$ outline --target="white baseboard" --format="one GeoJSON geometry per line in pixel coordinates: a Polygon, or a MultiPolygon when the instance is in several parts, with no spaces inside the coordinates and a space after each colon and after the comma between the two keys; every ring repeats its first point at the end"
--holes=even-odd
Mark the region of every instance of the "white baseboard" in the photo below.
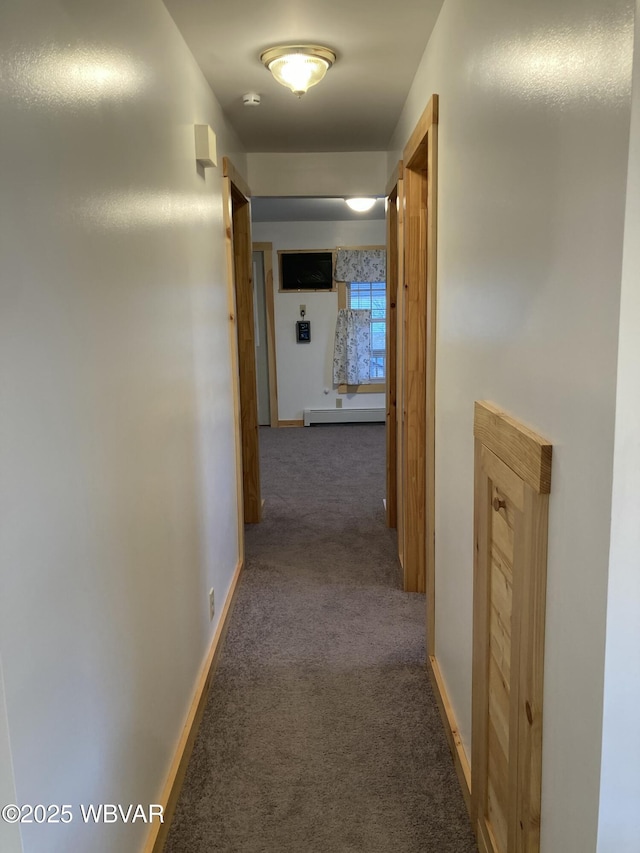
{"type": "Polygon", "coordinates": [[[386,418],[386,410],[382,407],[374,408],[310,409],[304,409],[304,426],[309,426],[314,423],[343,423],[366,422],[385,422],[386,418]]]}

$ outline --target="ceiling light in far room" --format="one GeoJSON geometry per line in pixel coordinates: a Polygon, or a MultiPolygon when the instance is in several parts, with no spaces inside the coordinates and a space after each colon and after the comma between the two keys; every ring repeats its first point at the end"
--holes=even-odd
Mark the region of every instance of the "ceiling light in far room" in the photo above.
{"type": "Polygon", "coordinates": [[[310,88],[320,82],[336,60],[336,53],[329,48],[317,45],[286,45],[270,48],[261,53],[260,59],[278,82],[287,87],[300,98],[310,88]]]}
{"type": "Polygon", "coordinates": [[[358,198],[353,198],[345,199],[347,205],[353,210],[357,212],[368,212],[374,205],[377,199],[373,198],[356,197],[358,198]]]}

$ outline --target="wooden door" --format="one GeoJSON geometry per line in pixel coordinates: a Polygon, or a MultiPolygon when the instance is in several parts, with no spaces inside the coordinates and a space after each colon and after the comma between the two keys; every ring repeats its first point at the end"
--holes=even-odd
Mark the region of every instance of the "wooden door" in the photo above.
{"type": "Polygon", "coordinates": [[[477,403],[475,417],[475,547],[472,768],[472,818],[481,851],[488,853],[535,853],[539,850],[542,728],[542,674],[544,651],[544,621],[548,493],[550,486],[551,445],[489,403],[477,403]]]}

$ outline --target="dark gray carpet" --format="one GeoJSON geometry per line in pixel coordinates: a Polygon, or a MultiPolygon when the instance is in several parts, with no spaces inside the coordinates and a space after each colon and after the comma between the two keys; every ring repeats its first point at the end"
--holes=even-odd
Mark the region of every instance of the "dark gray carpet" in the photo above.
{"type": "Polygon", "coordinates": [[[263,523],[247,528],[246,565],[225,645],[168,840],[165,853],[307,853],[472,853],[477,850],[424,664],[425,598],[402,593],[393,536],[384,523],[385,432],[382,425],[350,425],[261,431],[262,489],[266,503],[263,523]]]}

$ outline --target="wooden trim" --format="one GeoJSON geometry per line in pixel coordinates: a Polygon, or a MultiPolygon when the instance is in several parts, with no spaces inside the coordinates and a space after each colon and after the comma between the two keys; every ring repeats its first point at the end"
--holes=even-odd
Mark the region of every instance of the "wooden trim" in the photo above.
{"type": "Polygon", "coordinates": [[[397,194],[397,186],[403,177],[403,161],[399,160],[389,176],[385,190],[385,196],[388,198],[397,194]]]}
{"type": "Polygon", "coordinates": [[[251,191],[246,181],[228,157],[223,157],[223,177],[229,178],[230,180],[247,200],[251,198],[251,191]]]}
{"type": "Polygon", "coordinates": [[[475,402],[474,436],[481,440],[483,444],[503,459],[510,468],[539,494],[549,494],[551,485],[552,446],[548,441],[515,420],[492,403],[485,401],[475,402]]]}
{"type": "MultiPolygon", "coordinates": [[[[404,440],[405,403],[404,386],[405,362],[405,293],[404,280],[405,258],[404,238],[405,206],[404,179],[398,180],[396,205],[398,220],[398,281],[396,314],[397,318],[397,331],[396,335],[397,345],[396,395],[397,399],[397,491],[397,537],[398,557],[404,573],[405,525],[405,517],[404,496],[405,492],[404,469],[404,440]]],[[[404,168],[401,161],[402,173],[404,175],[404,168]]]]}
{"type": "Polygon", "coordinates": [[[541,791],[542,783],[542,728],[547,570],[548,520],[548,496],[526,487],[523,517],[529,520],[523,536],[520,589],[518,595],[520,607],[519,656],[519,676],[517,714],[518,723],[517,732],[517,796],[515,804],[515,828],[516,850],[532,853],[540,848],[541,791]]]}
{"type": "Polygon", "coordinates": [[[455,717],[437,661],[434,656],[428,656],[428,671],[445,730],[446,735],[453,758],[456,771],[467,809],[470,813],[471,805],[471,770],[457,724],[455,717]]]}
{"type": "Polygon", "coordinates": [[[346,282],[337,282],[338,306],[338,310],[342,310],[347,308],[347,299],[346,282]]]}
{"type": "MultiPolygon", "coordinates": [[[[404,586],[406,591],[426,593],[426,540],[427,467],[426,390],[427,351],[426,341],[427,327],[426,316],[427,312],[426,271],[426,173],[406,168],[405,173],[406,207],[405,282],[405,307],[406,329],[404,374],[405,416],[403,442],[404,447],[405,523],[404,586]]],[[[429,641],[427,649],[428,654],[434,654],[435,647],[429,641]]]]}
{"type": "Polygon", "coordinates": [[[479,853],[498,853],[501,849],[496,840],[490,826],[484,820],[478,823],[478,829],[477,840],[479,849],[479,853]]]}
{"type": "Polygon", "coordinates": [[[431,103],[432,113],[432,123],[427,136],[427,184],[426,188],[427,222],[426,314],[427,328],[426,348],[427,352],[426,375],[426,487],[427,491],[425,580],[427,605],[427,649],[431,654],[435,654],[436,611],[435,606],[435,519],[436,397],[437,310],[437,224],[438,150],[438,96],[433,94],[431,103]]]}
{"type": "Polygon", "coordinates": [[[477,830],[477,844],[479,853],[494,853],[495,848],[490,846],[492,842],[489,839],[487,830],[483,824],[479,824],[477,828],[473,827],[477,830]]]}
{"type": "Polygon", "coordinates": [[[282,428],[293,427],[304,427],[304,419],[295,419],[293,420],[278,420],[278,426],[282,428]]]}
{"type": "Polygon", "coordinates": [[[238,555],[240,560],[244,560],[244,503],[240,395],[240,383],[238,361],[238,346],[233,237],[232,212],[232,186],[230,178],[226,177],[223,181],[223,220],[225,232],[225,251],[227,267],[227,303],[229,323],[229,335],[234,432],[236,483],[237,507],[236,514],[238,533],[238,555]]]}
{"type": "Polygon", "coordinates": [[[404,149],[403,156],[403,162],[405,167],[415,168],[414,158],[424,156],[420,154],[421,147],[424,146],[426,139],[432,127],[438,124],[439,118],[439,95],[433,94],[411,135],[404,149]]]}
{"type": "Polygon", "coordinates": [[[236,566],[227,597],[210,647],[196,683],[190,707],[180,735],[166,781],[157,804],[163,806],[164,823],[156,821],[152,823],[144,848],[144,853],[162,853],[180,795],[182,786],[195,740],[202,718],[213,678],[215,674],[235,603],[238,586],[244,562],[239,561],[236,566]]]}
{"type": "Polygon", "coordinates": [[[437,123],[438,97],[434,94],[404,150],[403,183],[405,200],[404,241],[404,317],[403,401],[404,421],[401,439],[403,447],[404,579],[406,591],[426,592],[427,614],[427,653],[432,656],[435,652],[435,389],[437,281],[436,274],[437,217],[437,123]]]}
{"type": "Polygon", "coordinates": [[[261,520],[259,434],[255,345],[253,273],[250,206],[247,198],[241,196],[238,189],[231,181],[232,197],[232,241],[233,245],[235,294],[236,298],[239,383],[241,426],[244,523],[257,523],[261,520]]]}
{"type": "MultiPolygon", "coordinates": [[[[518,765],[521,759],[519,737],[519,718],[520,714],[519,699],[521,656],[521,633],[522,611],[526,604],[524,600],[524,585],[517,576],[516,567],[521,567],[528,562],[525,543],[526,527],[524,520],[524,490],[532,491],[520,480],[523,486],[523,502],[514,533],[511,630],[510,651],[510,672],[509,687],[511,703],[509,708],[508,731],[509,746],[508,765],[507,845],[509,850],[525,849],[516,847],[518,833],[515,817],[518,811],[520,769],[518,765]]],[[[495,483],[492,474],[497,473],[488,470],[483,461],[483,471],[490,482],[495,483]]],[[[501,490],[503,490],[503,482],[498,478],[501,490]]]]}
{"type": "Polygon", "coordinates": [[[521,478],[516,475],[503,461],[485,446],[480,444],[479,450],[480,456],[480,462],[483,469],[492,480],[500,479],[501,484],[501,488],[518,509],[522,511],[524,507],[524,484],[521,478]]]}
{"type": "Polygon", "coordinates": [[[487,519],[490,511],[490,486],[482,466],[481,443],[476,438],[474,460],[474,588],[472,678],[472,778],[471,821],[476,834],[480,836],[478,826],[485,826],[480,811],[486,799],[485,781],[487,776],[487,761],[488,747],[485,720],[488,703],[488,612],[490,597],[490,577],[488,568],[490,564],[490,548],[487,519]]]}
{"type": "Polygon", "coordinates": [[[337,387],[337,393],[342,394],[352,394],[373,393],[384,394],[386,390],[386,382],[376,383],[356,385],[339,384],[337,387]]]}
{"type": "Polygon", "coordinates": [[[266,310],[267,342],[270,410],[270,428],[278,428],[277,365],[276,358],[274,289],[273,284],[273,244],[269,242],[257,242],[253,244],[253,251],[262,252],[264,261],[265,292],[266,310]]]}
{"type": "MultiPolygon", "coordinates": [[[[387,253],[386,308],[386,483],[386,522],[388,527],[393,528],[397,527],[397,382],[397,341],[398,265],[398,225],[397,192],[398,184],[397,179],[387,195],[386,214],[387,253]]],[[[401,161],[396,168],[396,175],[402,170],[401,161]]]]}

